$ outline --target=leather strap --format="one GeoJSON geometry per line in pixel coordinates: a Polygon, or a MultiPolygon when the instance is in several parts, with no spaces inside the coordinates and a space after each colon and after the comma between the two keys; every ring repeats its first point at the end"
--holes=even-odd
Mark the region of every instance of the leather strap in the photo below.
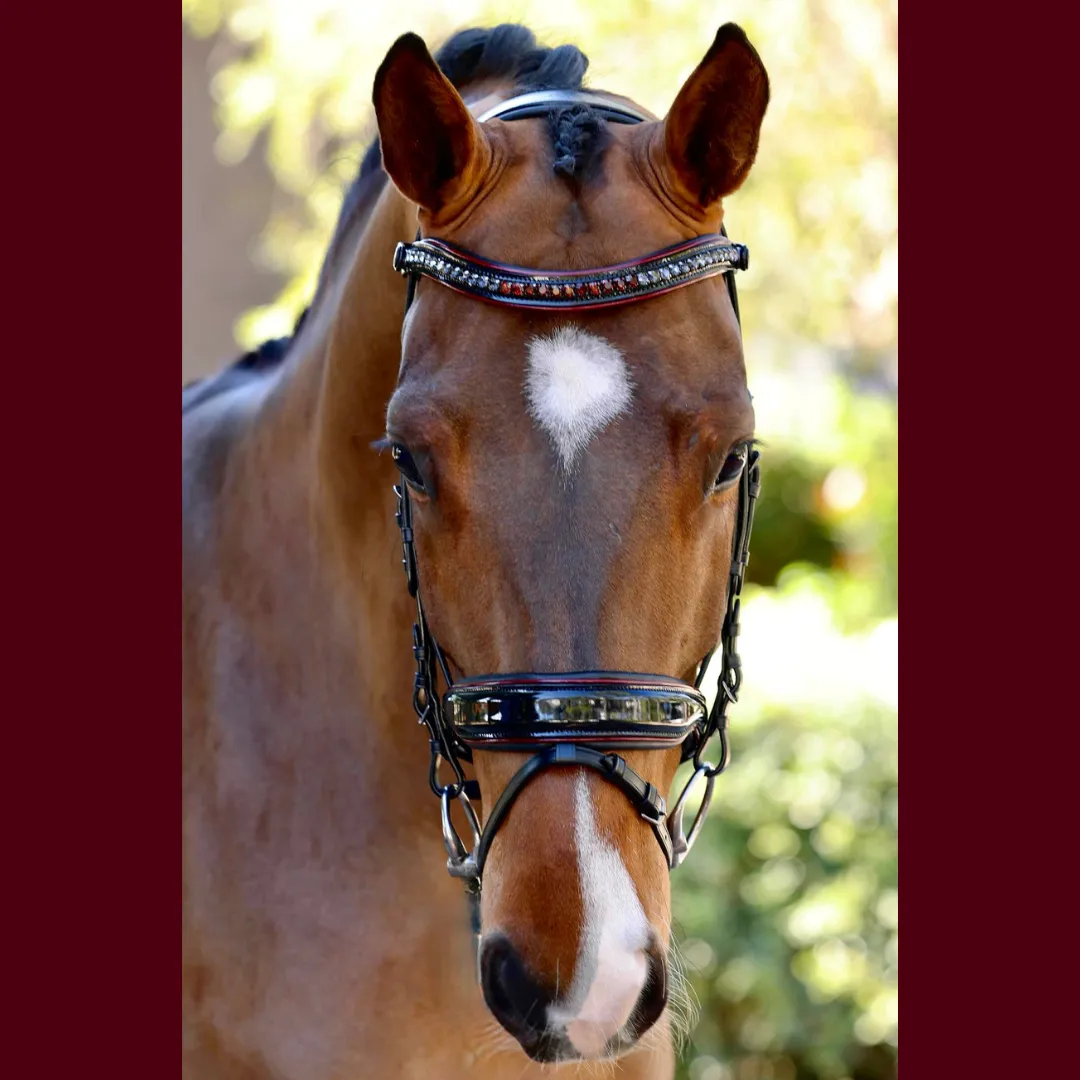
{"type": "Polygon", "coordinates": [[[664,853],[667,864],[670,868],[673,860],[673,845],[666,823],[666,807],[664,799],[656,787],[632,770],[621,756],[613,753],[606,754],[586,746],[572,743],[560,743],[534,755],[513,776],[499,797],[485,823],[475,854],[475,871],[477,879],[481,878],[488,851],[500,826],[518,797],[529,782],[546,769],[559,766],[583,766],[592,769],[623,791],[640,815],[651,827],[664,853]]]}
{"type": "Polygon", "coordinates": [[[663,294],[704,279],[748,268],[749,252],[744,245],[733,243],[721,234],[705,234],[625,262],[583,271],[544,270],[494,262],[438,238],[425,238],[396,245],[393,268],[412,279],[425,275],[460,293],[489,302],[531,309],[571,311],[612,307],[663,294]]]}
{"type": "Polygon", "coordinates": [[[547,116],[556,108],[571,108],[575,106],[589,106],[609,121],[632,124],[649,121],[653,118],[625,102],[603,94],[580,89],[576,90],[543,90],[522,94],[501,102],[480,116],[479,123],[495,119],[507,121],[547,116]]]}

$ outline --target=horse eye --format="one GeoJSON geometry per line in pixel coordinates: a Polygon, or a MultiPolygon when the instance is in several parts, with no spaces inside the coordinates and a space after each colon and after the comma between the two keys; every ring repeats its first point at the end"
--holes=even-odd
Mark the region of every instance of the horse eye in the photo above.
{"type": "Polygon", "coordinates": [[[412,454],[402,443],[392,443],[391,448],[391,456],[406,482],[418,493],[427,494],[427,487],[412,454]]]}
{"type": "Polygon", "coordinates": [[[744,443],[734,449],[728,456],[714,482],[714,491],[718,491],[727,487],[740,476],[747,462],[749,446],[744,443]]]}

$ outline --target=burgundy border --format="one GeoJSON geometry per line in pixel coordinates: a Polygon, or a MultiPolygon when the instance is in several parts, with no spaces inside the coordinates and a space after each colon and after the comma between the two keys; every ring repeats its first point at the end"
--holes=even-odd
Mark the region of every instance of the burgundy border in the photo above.
{"type": "Polygon", "coordinates": [[[3,764],[7,981],[13,992],[3,1056],[4,1076],[177,1075],[175,900],[179,878],[175,825],[176,732],[168,720],[167,631],[165,555],[175,537],[165,404],[171,378],[179,262],[169,221],[179,180],[165,88],[176,84],[161,62],[169,8],[130,1],[106,6],[21,6],[8,12],[8,138],[10,198],[4,226],[10,267],[5,329],[4,416],[8,463],[4,473],[6,663],[3,764]]]}
{"type": "Polygon", "coordinates": [[[1074,407],[1061,373],[1072,368],[1075,268],[1061,228],[1073,202],[1074,172],[1067,167],[1070,100],[1075,96],[1073,35],[1041,31],[1036,36],[1038,87],[1033,93],[996,94],[1002,23],[989,7],[978,19],[962,5],[906,8],[908,80],[904,83],[910,165],[903,199],[914,238],[904,270],[908,372],[905,508],[905,633],[899,671],[908,724],[903,881],[905,925],[905,1074],[913,1078],[1042,1077],[1068,1070],[1074,976],[1070,954],[1075,891],[1068,885],[1074,812],[1073,740],[1075,605],[1069,586],[1073,558],[1070,526],[1074,447],[1062,448],[1059,468],[1041,436],[1047,429],[1073,435],[1072,416],[1044,417],[1046,406],[1074,407]],[[1018,186],[988,162],[1008,131],[1040,148],[1018,186]],[[987,274],[1002,234],[1030,240],[1022,265],[987,274]],[[1043,500],[1044,474],[1060,484],[1057,500],[1043,500]],[[925,241],[935,250],[929,264],[919,254],[925,241]],[[1005,450],[1012,440],[1024,449],[1015,456],[1005,450]]]}
{"type": "Polygon", "coordinates": [[[103,1007],[115,1026],[116,1002],[123,1000],[123,1051],[112,1045],[98,1057],[102,1063],[128,1061],[144,1074],[179,1075],[179,979],[176,898],[181,889],[178,775],[180,734],[168,719],[175,657],[165,646],[176,630],[167,554],[175,540],[175,491],[165,479],[176,463],[163,408],[175,392],[175,347],[180,341],[181,252],[173,248],[167,219],[180,208],[181,178],[176,159],[178,115],[165,102],[178,88],[161,61],[169,11],[128,0],[116,9],[117,89],[108,91],[97,115],[115,117],[117,146],[98,160],[131,163],[133,182],[125,182],[106,167],[101,180],[116,208],[115,218],[133,223],[133,247],[119,244],[104,282],[107,295],[123,282],[124,301],[116,352],[94,364],[97,378],[107,363],[115,366],[116,385],[108,390],[122,416],[108,460],[117,463],[112,527],[102,539],[115,567],[106,573],[106,587],[121,625],[104,642],[98,673],[116,673],[118,686],[103,702],[120,738],[109,745],[117,859],[101,901],[117,924],[110,954],[124,946],[126,966],[116,972],[124,987],[105,997],[103,1007]]]}

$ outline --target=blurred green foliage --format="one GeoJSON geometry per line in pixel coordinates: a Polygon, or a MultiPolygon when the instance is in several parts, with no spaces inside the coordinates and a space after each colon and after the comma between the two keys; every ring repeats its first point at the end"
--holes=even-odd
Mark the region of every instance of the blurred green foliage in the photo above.
{"type": "Polygon", "coordinates": [[[895,1073],[897,928],[895,716],[866,704],[843,712],[774,707],[751,727],[733,724],[733,765],[718,784],[710,822],[691,858],[682,866],[673,892],[674,922],[682,943],[686,972],[702,1009],[684,1075],[703,1080],[732,1076],[791,1080],[822,1077],[888,1077],[895,1073]]]}
{"type": "Polygon", "coordinates": [[[265,154],[284,196],[267,226],[257,259],[287,276],[288,284],[274,303],[243,315],[236,328],[240,346],[288,332],[310,294],[342,197],[373,131],[369,92],[374,71],[397,34],[415,29],[433,46],[461,26],[523,21],[546,43],[575,42],[592,58],[588,84],[628,94],[661,116],[721,24],[734,19],[746,29],[770,71],[772,99],[754,172],[727,208],[728,230],[752,248],[752,267],[739,281],[747,361],[763,449],[763,494],[755,526],[741,642],[747,683],[731,718],[733,765],[718,783],[712,813],[692,857],[673,877],[673,916],[701,1018],[681,1057],[679,1080],[890,1080],[896,1076],[897,1012],[897,54],[896,0],[735,0],[632,0],[615,6],[600,0],[406,2],[380,7],[343,0],[183,0],[184,23],[196,36],[217,35],[219,64],[209,83],[217,104],[220,159],[238,162],[263,135],[265,154]]]}

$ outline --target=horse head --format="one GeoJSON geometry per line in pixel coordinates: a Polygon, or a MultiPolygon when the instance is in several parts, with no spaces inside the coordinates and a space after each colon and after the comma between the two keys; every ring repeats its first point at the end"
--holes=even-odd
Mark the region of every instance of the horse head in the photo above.
{"type": "MultiPolygon", "coordinates": [[[[723,237],[723,200],[742,185],[754,162],[769,93],[766,70],[741,28],[727,24],[660,120],[623,98],[551,95],[514,116],[498,93],[468,105],[416,35],[397,40],[376,74],[374,96],[383,163],[400,196],[417,208],[417,242],[400,247],[397,266],[411,277],[398,377],[387,407],[385,441],[399,473],[408,582],[420,595],[418,710],[431,729],[437,758],[472,758],[485,829],[479,910],[480,974],[485,1000],[501,1024],[538,1060],[611,1057],[626,1051],[663,1015],[669,994],[670,844],[665,848],[665,801],[690,739],[702,738],[707,714],[693,692],[704,662],[722,638],[739,538],[754,427],[737,311],[726,283],[740,252],[723,237]],[[451,691],[442,702],[433,681],[441,668],[451,691]]],[[[451,863],[478,887],[479,868],[465,859],[449,827],[451,863]]],[[[446,804],[467,798],[463,780],[436,783],[446,804]]]]}

